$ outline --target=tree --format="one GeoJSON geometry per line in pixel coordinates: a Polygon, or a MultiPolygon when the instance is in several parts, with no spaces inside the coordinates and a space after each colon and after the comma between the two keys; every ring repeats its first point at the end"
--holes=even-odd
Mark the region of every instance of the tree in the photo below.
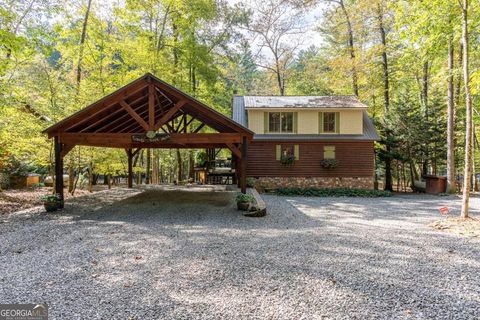
{"type": "Polygon", "coordinates": [[[255,40],[258,41],[257,65],[265,69],[273,75],[280,95],[285,95],[288,72],[302,41],[301,35],[304,31],[304,27],[301,23],[303,13],[302,8],[297,6],[286,0],[277,1],[273,0],[256,1],[254,9],[255,13],[247,28],[255,36],[255,40]],[[265,51],[272,57],[267,57],[263,51],[265,51]]]}
{"type": "Polygon", "coordinates": [[[472,102],[470,92],[470,83],[469,60],[469,43],[468,20],[469,0],[462,0],[462,32],[463,54],[463,70],[465,94],[466,118],[465,143],[465,162],[464,175],[463,190],[461,216],[466,219],[469,215],[469,200],[471,184],[471,178],[473,162],[472,157],[473,123],[472,102]]]}

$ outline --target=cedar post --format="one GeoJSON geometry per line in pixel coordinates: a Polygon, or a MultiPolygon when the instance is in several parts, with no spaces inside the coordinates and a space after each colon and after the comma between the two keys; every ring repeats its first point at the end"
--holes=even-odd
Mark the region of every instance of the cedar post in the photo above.
{"type": "Polygon", "coordinates": [[[248,145],[247,138],[244,136],[242,140],[242,151],[241,168],[240,179],[241,191],[244,195],[246,192],[246,173],[247,157],[248,145]]]}
{"type": "Polygon", "coordinates": [[[60,208],[64,208],[64,196],[63,175],[63,162],[62,149],[62,145],[59,140],[59,136],[55,136],[54,138],[55,160],[55,192],[60,198],[60,208]]]}
{"type": "Polygon", "coordinates": [[[132,163],[133,154],[132,153],[132,149],[127,149],[128,165],[128,179],[127,177],[128,184],[128,188],[132,188],[133,186],[132,163]]]}

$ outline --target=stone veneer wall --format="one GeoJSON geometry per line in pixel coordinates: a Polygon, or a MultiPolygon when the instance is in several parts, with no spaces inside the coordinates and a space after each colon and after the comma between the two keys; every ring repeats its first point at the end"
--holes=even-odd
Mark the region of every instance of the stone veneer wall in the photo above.
{"type": "Polygon", "coordinates": [[[256,187],[260,189],[269,188],[341,188],[364,189],[374,189],[374,177],[259,177],[256,183],[256,187]]]}

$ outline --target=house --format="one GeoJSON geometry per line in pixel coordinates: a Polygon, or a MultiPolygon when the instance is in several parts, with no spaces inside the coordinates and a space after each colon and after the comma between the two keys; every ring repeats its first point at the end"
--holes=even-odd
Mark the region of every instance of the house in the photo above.
{"type": "Polygon", "coordinates": [[[246,176],[258,178],[259,187],[303,187],[330,188],[337,187],[373,189],[375,164],[374,143],[379,137],[374,126],[366,111],[367,106],[353,96],[235,96],[233,102],[233,120],[254,132],[253,141],[249,144],[246,176]]]}

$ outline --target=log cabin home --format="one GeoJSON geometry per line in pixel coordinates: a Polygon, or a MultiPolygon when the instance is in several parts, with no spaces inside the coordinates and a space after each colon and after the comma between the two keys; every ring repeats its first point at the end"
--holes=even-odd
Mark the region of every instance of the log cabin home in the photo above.
{"type": "Polygon", "coordinates": [[[372,189],[374,185],[374,176],[375,164],[374,143],[379,137],[372,121],[367,114],[367,107],[354,96],[235,96],[233,100],[233,120],[254,132],[253,139],[249,146],[247,164],[247,176],[257,178],[257,187],[264,188],[292,187],[305,188],[355,188],[372,189]]]}

